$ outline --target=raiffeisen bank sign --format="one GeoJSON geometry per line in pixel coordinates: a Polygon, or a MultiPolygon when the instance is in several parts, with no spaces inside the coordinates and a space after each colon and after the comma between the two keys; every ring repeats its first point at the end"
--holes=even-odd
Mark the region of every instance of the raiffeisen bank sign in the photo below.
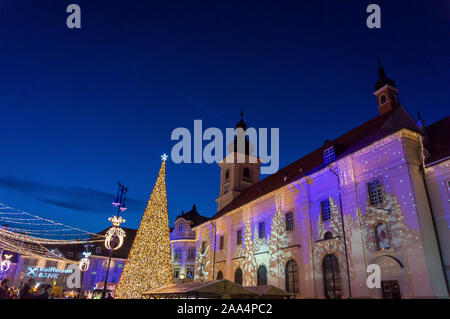
{"type": "Polygon", "coordinates": [[[53,279],[58,279],[59,274],[60,275],[66,275],[71,274],[75,271],[72,269],[61,269],[54,267],[28,267],[26,273],[26,277],[32,278],[53,279]]]}

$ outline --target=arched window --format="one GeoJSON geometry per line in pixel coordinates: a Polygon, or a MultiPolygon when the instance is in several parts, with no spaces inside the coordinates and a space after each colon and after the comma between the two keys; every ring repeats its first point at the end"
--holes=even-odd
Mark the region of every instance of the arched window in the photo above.
{"type": "Polygon", "coordinates": [[[265,266],[264,265],[260,265],[258,268],[257,273],[257,284],[258,286],[267,285],[267,270],[265,266]]]}
{"type": "Polygon", "coordinates": [[[225,179],[228,179],[229,177],[229,169],[227,169],[225,173],[225,179]]]}
{"type": "Polygon", "coordinates": [[[245,167],[243,172],[243,176],[246,178],[250,178],[250,172],[249,168],[245,167]]]}
{"type": "Polygon", "coordinates": [[[286,264],[285,270],[286,282],[286,291],[292,293],[298,293],[299,291],[299,283],[298,272],[298,268],[297,264],[295,260],[289,260],[286,264]]]}
{"type": "Polygon", "coordinates": [[[380,104],[382,104],[386,103],[387,99],[385,94],[382,94],[380,97],[380,104]]]}
{"type": "Polygon", "coordinates": [[[179,232],[182,232],[183,230],[183,225],[185,224],[181,223],[179,225],[179,232]]]}
{"type": "Polygon", "coordinates": [[[341,299],[341,285],[338,260],[335,255],[329,254],[324,257],[322,265],[323,275],[324,292],[325,298],[330,299],[341,299]]]}
{"type": "Polygon", "coordinates": [[[333,234],[329,231],[327,231],[324,235],[324,240],[328,240],[333,238],[333,234]]]}
{"type": "Polygon", "coordinates": [[[386,224],[381,223],[377,224],[377,225],[375,229],[375,234],[376,246],[377,250],[385,250],[390,249],[390,245],[389,234],[386,224]]]}
{"type": "Polygon", "coordinates": [[[242,285],[243,278],[242,271],[239,267],[235,272],[235,283],[240,284],[238,285],[242,285]]]}
{"type": "Polygon", "coordinates": [[[217,275],[217,280],[219,280],[223,279],[223,275],[222,271],[219,271],[217,275]]]}

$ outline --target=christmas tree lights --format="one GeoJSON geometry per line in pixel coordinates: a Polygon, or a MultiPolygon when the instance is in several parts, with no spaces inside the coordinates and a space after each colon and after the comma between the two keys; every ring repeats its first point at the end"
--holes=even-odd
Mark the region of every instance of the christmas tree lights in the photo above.
{"type": "Polygon", "coordinates": [[[168,157],[164,156],[157,180],[146,208],[126,263],[123,270],[115,292],[115,298],[121,299],[140,298],[142,293],[149,290],[167,285],[172,283],[173,277],[171,260],[170,243],[165,176],[165,161],[168,157]]]}

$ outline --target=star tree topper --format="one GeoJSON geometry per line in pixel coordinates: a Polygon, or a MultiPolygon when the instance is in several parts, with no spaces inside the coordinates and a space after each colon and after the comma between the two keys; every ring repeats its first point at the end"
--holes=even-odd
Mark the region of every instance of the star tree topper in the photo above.
{"type": "Polygon", "coordinates": [[[166,161],[168,158],[168,156],[165,152],[162,156],[161,154],[161,159],[162,161],[166,161]]]}

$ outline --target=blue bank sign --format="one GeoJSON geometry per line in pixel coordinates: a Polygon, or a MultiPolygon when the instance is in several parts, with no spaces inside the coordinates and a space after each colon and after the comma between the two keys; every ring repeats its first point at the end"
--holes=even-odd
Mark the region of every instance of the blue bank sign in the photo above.
{"type": "Polygon", "coordinates": [[[58,279],[59,274],[60,275],[66,275],[71,274],[73,273],[73,269],[61,269],[54,267],[28,267],[26,272],[26,276],[28,277],[35,278],[39,278],[48,279],[46,278],[54,279],[58,279]]]}

